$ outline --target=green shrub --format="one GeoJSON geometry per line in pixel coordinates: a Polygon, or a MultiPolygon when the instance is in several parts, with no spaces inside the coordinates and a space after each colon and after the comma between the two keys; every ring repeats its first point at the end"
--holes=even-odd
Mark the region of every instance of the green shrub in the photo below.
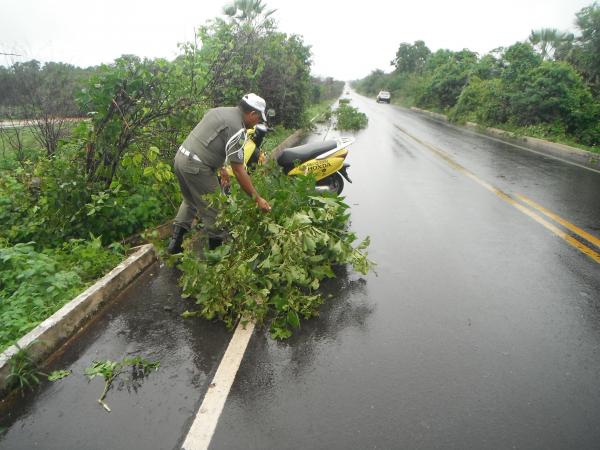
{"type": "Polygon", "coordinates": [[[476,54],[466,49],[456,52],[448,50],[439,50],[429,56],[425,64],[425,73],[416,100],[418,106],[440,110],[445,110],[454,106],[463,88],[466,84],[473,69],[477,63],[477,58],[476,54]]]}
{"type": "Polygon", "coordinates": [[[572,66],[563,62],[545,62],[528,72],[522,81],[523,85],[522,89],[511,96],[511,111],[516,123],[523,125],[560,122],[564,123],[567,133],[576,134],[596,125],[598,121],[598,107],[594,102],[590,90],[585,85],[581,77],[572,66]]]}
{"type": "Polygon", "coordinates": [[[25,334],[48,317],[84,289],[86,284],[97,278],[116,265],[122,259],[123,251],[122,247],[103,248],[99,237],[88,241],[81,240],[66,242],[60,250],[37,251],[33,243],[20,243],[10,247],[4,242],[0,242],[0,324],[0,351],[25,334]]]}
{"type": "Polygon", "coordinates": [[[271,335],[276,338],[287,338],[300,323],[300,317],[307,318],[317,315],[319,306],[323,301],[318,289],[323,278],[333,277],[333,264],[351,264],[358,272],[365,273],[372,267],[364,252],[368,244],[368,239],[353,248],[356,236],[347,229],[349,220],[348,206],[338,197],[315,196],[315,181],[308,177],[286,177],[275,167],[271,166],[269,170],[262,166],[252,176],[258,190],[272,204],[272,211],[266,214],[258,210],[254,202],[234,184],[231,197],[217,194],[210,197],[211,204],[219,210],[218,223],[230,233],[231,239],[213,251],[206,250],[203,257],[199,257],[188,240],[179,268],[183,271],[180,281],[184,295],[195,300],[199,309],[186,315],[198,315],[208,319],[221,319],[231,328],[239,318],[256,320],[259,324],[271,318],[271,335]]]}
{"type": "Polygon", "coordinates": [[[10,172],[0,172],[0,219],[5,226],[0,230],[0,235],[13,243],[35,241],[38,246],[49,247],[73,238],[84,239],[90,235],[101,236],[105,245],[125,238],[147,227],[161,222],[174,215],[180,202],[180,193],[170,162],[165,162],[160,156],[160,152],[155,146],[142,150],[133,150],[124,156],[113,183],[106,189],[101,183],[88,180],[80,168],[84,163],[78,143],[63,144],[53,158],[42,157],[27,170],[20,168],[10,172]],[[39,181],[39,188],[34,189],[31,182],[35,179],[39,181]]]}
{"type": "Polygon", "coordinates": [[[337,120],[336,128],[340,130],[359,130],[365,128],[368,124],[368,119],[366,115],[355,108],[346,104],[340,104],[333,114],[336,116],[337,120]]]}
{"type": "Polygon", "coordinates": [[[473,121],[483,125],[491,125],[505,122],[508,117],[508,99],[506,95],[503,91],[501,80],[497,79],[482,80],[477,77],[473,77],[461,92],[456,105],[450,112],[451,119],[461,121],[473,121]]]}
{"type": "Polygon", "coordinates": [[[3,225],[0,228],[0,238],[10,239],[11,240],[23,233],[23,228],[30,226],[27,219],[31,213],[33,199],[31,193],[27,185],[27,176],[22,168],[19,168],[14,171],[0,171],[0,223],[3,225]]]}

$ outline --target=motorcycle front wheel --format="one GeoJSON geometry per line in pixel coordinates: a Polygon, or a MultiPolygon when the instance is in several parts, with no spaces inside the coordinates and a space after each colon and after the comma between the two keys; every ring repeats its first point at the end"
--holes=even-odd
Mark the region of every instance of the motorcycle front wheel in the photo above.
{"type": "Polygon", "coordinates": [[[339,194],[343,191],[344,185],[344,181],[341,175],[337,172],[321,180],[316,183],[317,189],[320,191],[325,190],[339,194]]]}

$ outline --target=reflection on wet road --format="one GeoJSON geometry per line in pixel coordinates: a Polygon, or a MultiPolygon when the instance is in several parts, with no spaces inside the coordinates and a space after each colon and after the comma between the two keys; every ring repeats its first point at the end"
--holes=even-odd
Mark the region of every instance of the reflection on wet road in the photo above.
{"type": "MultiPolygon", "coordinates": [[[[369,128],[358,133],[350,151],[350,175],[354,182],[344,192],[352,209],[352,227],[360,236],[371,235],[371,255],[378,264],[377,274],[363,279],[349,272],[350,283],[323,311],[320,318],[306,324],[289,342],[277,343],[260,333],[253,337],[210,448],[513,448],[596,448],[600,438],[600,391],[597,386],[600,372],[600,264],[498,195],[494,188],[511,199],[524,195],[596,237],[600,220],[600,174],[545,157],[425,118],[415,113],[352,94],[352,104],[369,115],[369,128]],[[426,146],[441,150],[444,158],[426,146]],[[479,178],[479,183],[458,167],[479,178]]],[[[581,238],[536,209],[528,208],[570,236],[581,238]]],[[[600,251],[590,240],[580,240],[595,252],[600,251]]],[[[309,139],[322,141],[326,136],[323,130],[309,139]]]]}
{"type": "MultiPolygon", "coordinates": [[[[251,340],[211,443],[211,449],[382,448],[597,448],[600,441],[600,265],[575,242],[597,253],[600,227],[600,173],[532,153],[353,93],[351,102],[369,116],[369,128],[358,133],[349,153],[351,183],[343,191],[352,212],[352,228],[360,237],[371,236],[370,256],[377,262],[377,273],[364,277],[339,267],[336,278],[322,285],[330,297],[318,318],[303,323],[300,331],[286,342],[274,342],[265,330],[257,330],[251,340]]],[[[0,449],[118,449],[177,448],[182,442],[231,335],[220,324],[181,320],[178,314],[187,306],[179,297],[175,271],[155,266],[57,359],[51,368],[70,368],[80,374],[93,358],[117,359],[134,352],[161,361],[162,367],[133,392],[123,386],[108,395],[114,413],[106,414],[94,401],[100,382],[91,389],[84,377],[72,376],[25,399],[12,409],[0,449]]],[[[320,129],[309,140],[332,138],[336,131],[320,129]]]]}
{"type": "Polygon", "coordinates": [[[200,322],[196,320],[182,320],[181,313],[190,305],[179,296],[176,270],[154,264],[112,304],[56,357],[47,370],[70,369],[74,374],[56,383],[45,383],[34,396],[29,394],[0,409],[1,425],[11,425],[0,441],[0,449],[93,450],[172,449],[185,433],[225,349],[231,334],[220,323],[200,322]],[[120,360],[124,357],[136,355],[161,362],[160,369],[134,384],[127,382],[116,383],[108,393],[106,400],[113,412],[108,413],[95,401],[102,391],[103,383],[99,377],[89,382],[83,373],[93,360],[120,360]]]}

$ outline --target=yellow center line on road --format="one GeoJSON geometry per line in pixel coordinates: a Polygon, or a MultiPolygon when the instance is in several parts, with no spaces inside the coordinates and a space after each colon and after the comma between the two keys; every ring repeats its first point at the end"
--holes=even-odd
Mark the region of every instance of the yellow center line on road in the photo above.
{"type": "MultiPolygon", "coordinates": [[[[483,180],[473,173],[457,162],[446,152],[429,143],[425,142],[409,133],[400,127],[396,125],[397,129],[432,152],[445,161],[456,170],[474,181],[478,184],[496,195],[500,198],[543,226],[557,236],[595,261],[600,264],[600,254],[576,239],[532,210],[521,204],[507,193],[483,180]]],[[[563,221],[585,233],[597,240],[595,237],[566,221],[563,221]]],[[[566,226],[552,216],[548,215],[562,225],[566,226]]],[[[589,241],[596,244],[594,240],[589,241]]]]}
{"type": "Polygon", "coordinates": [[[600,239],[577,226],[539,204],[525,195],[519,194],[515,194],[517,198],[531,207],[536,209],[548,217],[594,245],[600,249],[600,239]]]}

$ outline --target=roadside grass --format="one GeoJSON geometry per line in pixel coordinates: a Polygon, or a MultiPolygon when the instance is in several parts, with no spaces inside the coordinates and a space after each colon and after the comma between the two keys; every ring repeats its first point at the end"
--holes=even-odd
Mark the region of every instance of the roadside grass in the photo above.
{"type": "Polygon", "coordinates": [[[40,371],[35,363],[34,363],[26,349],[19,348],[17,352],[9,362],[9,373],[6,379],[8,389],[19,389],[22,396],[26,389],[32,390],[39,384],[41,379],[47,376],[46,374],[40,371]]]}
{"type": "MultiPolygon", "coordinates": [[[[24,125],[12,128],[0,128],[0,170],[12,169],[18,165],[30,161],[37,161],[39,157],[46,155],[44,148],[36,138],[35,133],[31,126],[24,125]],[[17,139],[21,141],[22,154],[20,156],[16,147],[17,139]]],[[[63,139],[67,139],[72,133],[73,129],[77,126],[77,122],[66,122],[63,130],[64,134],[63,139]]]]}
{"type": "Polygon", "coordinates": [[[272,131],[269,132],[266,137],[261,148],[266,154],[270,154],[273,150],[276,147],[288,137],[293,134],[296,130],[285,128],[282,126],[275,126],[272,131]]]}
{"type": "MultiPolygon", "coordinates": [[[[524,126],[520,126],[507,123],[501,124],[493,124],[487,125],[477,123],[479,129],[483,132],[489,127],[505,131],[511,133],[516,137],[528,137],[540,139],[555,143],[563,144],[572,147],[592,153],[596,154],[600,154],[600,146],[587,146],[577,142],[565,134],[562,130],[554,128],[551,124],[544,124],[524,126]]],[[[465,125],[466,119],[457,120],[453,120],[449,114],[449,110],[441,110],[433,108],[428,110],[429,111],[445,115],[449,120],[449,122],[458,125],[465,125]]]]}
{"type": "Polygon", "coordinates": [[[18,127],[17,129],[9,128],[0,129],[0,169],[8,169],[12,168],[18,163],[19,159],[24,160],[35,160],[42,151],[41,146],[35,138],[33,132],[30,127],[18,127]],[[22,143],[23,152],[20,158],[10,143],[12,141],[14,142],[17,138],[17,134],[22,143]]]}

